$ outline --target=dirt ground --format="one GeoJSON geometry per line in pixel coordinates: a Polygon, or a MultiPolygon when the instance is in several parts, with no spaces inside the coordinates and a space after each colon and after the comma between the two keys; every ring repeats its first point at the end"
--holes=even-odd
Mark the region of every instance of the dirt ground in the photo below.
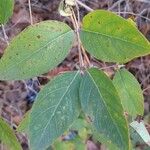
{"type": "MultiPolygon", "coordinates": [[[[26,111],[28,111],[31,107],[37,92],[39,92],[40,88],[44,85],[54,76],[63,71],[73,70],[77,68],[78,62],[78,56],[76,44],[72,49],[68,57],[55,69],[46,74],[28,81],[15,81],[9,82],[5,81],[0,81],[0,112],[2,117],[15,129],[19,123],[26,111]],[[29,88],[32,83],[33,90],[29,88]]],[[[85,4],[93,9],[104,9],[112,11],[117,13],[125,18],[131,18],[136,22],[139,29],[146,37],[150,41],[150,0],[80,0],[85,4]]],[[[148,130],[150,131],[150,55],[148,56],[142,57],[134,60],[126,64],[126,68],[135,75],[141,85],[143,92],[145,100],[145,116],[148,130]]],[[[13,16],[5,26],[6,33],[8,37],[8,41],[10,41],[25,28],[30,25],[30,20],[28,2],[27,0],[15,0],[15,6],[13,16]]],[[[70,19],[68,18],[61,17],[58,12],[58,7],[61,0],[31,0],[31,4],[33,21],[35,23],[45,20],[59,20],[67,23],[71,25],[70,19]]],[[[89,59],[93,64],[102,68],[109,74],[112,75],[114,71],[113,68],[109,67],[113,64],[108,63],[104,63],[96,60],[92,58],[89,59]]],[[[105,146],[98,146],[93,142],[91,140],[87,140],[87,150],[106,150],[105,146]]],[[[0,58],[2,55],[7,45],[3,35],[2,29],[0,27],[0,58]]],[[[26,136],[18,134],[18,137],[20,140],[24,149],[24,150],[28,150],[28,144],[26,136]]],[[[80,7],[80,12],[81,18],[89,12],[82,7],[80,7]]],[[[145,149],[144,145],[137,144],[139,149],[145,149]]],[[[3,150],[1,145],[0,150],[3,150]]]]}

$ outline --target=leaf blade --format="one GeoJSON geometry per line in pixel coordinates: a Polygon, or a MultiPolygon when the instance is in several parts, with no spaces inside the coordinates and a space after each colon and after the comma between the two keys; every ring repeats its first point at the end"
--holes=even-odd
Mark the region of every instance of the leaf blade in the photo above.
{"type": "Polygon", "coordinates": [[[13,13],[14,4],[14,0],[1,0],[0,3],[0,24],[4,24],[7,23],[8,19],[10,18],[13,13]]]}
{"type": "Polygon", "coordinates": [[[16,137],[14,133],[7,123],[2,120],[4,119],[0,118],[0,140],[10,148],[10,150],[22,150],[21,146],[16,137]]]}
{"type": "Polygon", "coordinates": [[[69,26],[61,22],[55,21],[43,21],[45,22],[38,23],[34,25],[27,28],[15,38],[7,49],[0,61],[0,79],[3,80],[14,80],[27,79],[47,72],[55,67],[64,60],[65,56],[66,57],[74,39],[74,34],[72,30],[71,30],[69,26]]]}
{"type": "Polygon", "coordinates": [[[28,133],[29,131],[30,115],[31,112],[29,111],[25,113],[27,114],[24,115],[24,117],[17,128],[18,133],[19,132],[23,132],[28,133]]]}
{"type": "Polygon", "coordinates": [[[31,143],[31,147],[33,150],[38,148],[39,146],[41,150],[46,148],[51,144],[61,135],[62,135],[79,115],[80,111],[80,107],[78,95],[78,90],[80,79],[80,77],[79,72],[68,72],[56,77],[42,90],[37,99],[32,109],[31,116],[30,114],[29,135],[31,143]],[[43,104],[42,100],[44,100],[43,104]]]}
{"type": "Polygon", "coordinates": [[[129,149],[129,136],[127,123],[125,118],[123,115],[123,109],[118,95],[111,81],[103,72],[98,70],[94,68],[88,70],[86,75],[84,77],[81,82],[80,93],[81,105],[84,112],[90,117],[93,127],[100,135],[102,139],[102,141],[106,144],[111,143],[116,147],[119,149],[125,150],[129,149]],[[105,141],[104,139],[105,136],[105,141]]]}
{"type": "Polygon", "coordinates": [[[121,69],[119,70],[118,70],[114,77],[113,82],[119,95],[123,106],[125,111],[129,113],[130,115],[134,116],[139,115],[143,115],[144,111],[144,99],[141,88],[138,82],[134,76],[129,72],[125,69],[121,69]]]}
{"type": "Polygon", "coordinates": [[[148,146],[150,146],[150,135],[144,124],[144,123],[142,120],[140,123],[137,121],[132,121],[134,122],[130,123],[130,125],[137,133],[148,146]]]}
{"type": "Polygon", "coordinates": [[[108,11],[102,10],[97,10],[93,12],[84,17],[83,21],[83,25],[80,36],[81,36],[81,40],[83,44],[89,53],[98,59],[108,62],[112,62],[123,63],[127,62],[134,58],[141,56],[146,55],[150,53],[150,44],[142,34],[138,31],[136,27],[126,20],[108,11]]]}

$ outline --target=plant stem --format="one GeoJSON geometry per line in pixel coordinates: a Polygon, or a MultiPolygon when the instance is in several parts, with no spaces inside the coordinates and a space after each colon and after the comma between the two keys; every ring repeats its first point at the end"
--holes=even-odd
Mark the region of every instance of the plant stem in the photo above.
{"type": "Polygon", "coordinates": [[[107,10],[113,10],[116,6],[124,1],[125,0],[120,0],[116,2],[107,10]]]}
{"type": "Polygon", "coordinates": [[[79,60],[80,68],[82,69],[84,65],[83,58],[81,50],[81,43],[80,39],[79,30],[80,28],[77,20],[74,12],[72,8],[71,11],[72,9],[72,16],[75,27],[76,31],[77,39],[78,46],[79,60]]]}
{"type": "Polygon", "coordinates": [[[32,1],[28,0],[29,12],[30,18],[30,22],[32,26],[33,24],[32,11],[31,6],[31,2],[32,1]]]}
{"type": "Polygon", "coordinates": [[[75,0],[76,10],[77,8],[77,12],[78,24],[80,28],[80,23],[81,19],[80,18],[80,14],[79,7],[76,1],[75,0]]]}
{"type": "Polygon", "coordinates": [[[95,11],[94,10],[85,4],[78,0],[76,0],[76,3],[83,7],[87,10],[91,12],[91,11],[95,11]]]}
{"type": "Polygon", "coordinates": [[[143,89],[143,93],[148,90],[150,89],[150,86],[146,87],[148,88],[143,89]]]}
{"type": "Polygon", "coordinates": [[[81,44],[81,48],[86,61],[89,67],[90,66],[91,68],[91,64],[89,59],[83,46],[81,44]]]}
{"type": "MultiPolygon", "coordinates": [[[[81,42],[81,39],[80,41],[81,53],[82,51],[84,58],[85,56],[86,63],[87,61],[88,66],[91,66],[90,60],[89,59],[83,46],[81,42]]],[[[76,2],[76,7],[77,11],[78,23],[79,30],[80,30],[80,25],[81,21],[80,18],[80,14],[79,7],[77,1],[76,2]]],[[[79,34],[79,38],[80,40],[80,36],[79,34]]],[[[78,31],[78,32],[79,32],[80,31],[78,31]]]]}
{"type": "Polygon", "coordinates": [[[76,29],[76,24],[72,15],[70,16],[71,20],[71,21],[73,25],[74,29],[76,29]]]}
{"type": "Polygon", "coordinates": [[[115,12],[113,13],[126,14],[130,14],[135,16],[140,17],[144,19],[145,19],[150,22],[150,19],[141,15],[142,14],[136,14],[132,12],[115,12]]]}
{"type": "Polygon", "coordinates": [[[6,41],[7,45],[9,45],[8,38],[7,34],[6,34],[4,25],[3,24],[1,25],[4,37],[5,41],[6,41]]]}
{"type": "Polygon", "coordinates": [[[137,0],[137,1],[150,4],[150,1],[148,0],[137,0]]]}

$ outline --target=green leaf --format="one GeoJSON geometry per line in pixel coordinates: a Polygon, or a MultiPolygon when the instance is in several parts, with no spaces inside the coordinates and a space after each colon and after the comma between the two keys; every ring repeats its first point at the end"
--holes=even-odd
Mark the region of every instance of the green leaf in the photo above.
{"type": "Polygon", "coordinates": [[[90,13],[86,16],[84,17],[83,21],[83,25],[80,36],[81,36],[81,40],[84,46],[90,54],[94,56],[94,57],[103,61],[110,62],[125,63],[137,57],[149,54],[150,52],[150,43],[146,39],[138,30],[135,26],[128,21],[118,16],[111,12],[103,10],[97,10],[95,11],[90,13]]]}
{"type": "MultiPolygon", "coordinates": [[[[83,142],[81,138],[77,136],[76,138],[75,136],[75,139],[67,141],[58,140],[54,142],[53,147],[52,145],[52,150],[86,150],[86,145],[84,140],[83,142]]],[[[48,149],[46,150],[51,150],[49,149],[48,149]]]]}
{"type": "Polygon", "coordinates": [[[30,119],[30,115],[31,111],[28,111],[24,116],[24,117],[19,125],[17,129],[18,132],[22,132],[29,133],[29,127],[30,119]]]}
{"type": "Polygon", "coordinates": [[[0,139],[2,142],[3,143],[7,145],[5,146],[8,146],[10,150],[22,150],[21,146],[16,137],[13,131],[5,121],[1,118],[0,119],[0,139]]]}
{"type": "Polygon", "coordinates": [[[67,55],[72,44],[74,37],[74,32],[64,23],[56,21],[43,21],[45,22],[38,23],[34,25],[29,27],[26,29],[16,37],[15,38],[11,43],[4,54],[4,55],[0,61],[0,79],[3,80],[12,80],[27,79],[47,72],[55,67],[60,63],[63,61],[63,60],[67,55]]]}
{"type": "Polygon", "coordinates": [[[13,13],[14,4],[14,0],[0,0],[0,24],[4,24],[7,23],[8,19],[10,18],[13,13]]]}
{"type": "Polygon", "coordinates": [[[94,140],[96,140],[107,146],[108,150],[120,150],[116,145],[111,142],[110,141],[110,140],[106,138],[103,134],[98,133],[96,129],[93,128],[92,133],[93,131],[93,136],[94,140]]]}
{"type": "Polygon", "coordinates": [[[83,140],[86,141],[87,140],[89,135],[92,134],[91,131],[91,127],[89,123],[84,119],[82,118],[78,118],[70,128],[70,130],[71,130],[75,131],[74,130],[78,131],[78,135],[81,139],[83,142],[83,140]]]}
{"type": "Polygon", "coordinates": [[[81,105],[83,110],[90,119],[93,126],[93,128],[95,128],[97,133],[103,137],[102,143],[103,141],[105,145],[109,143],[112,144],[120,150],[129,150],[129,138],[128,127],[127,122],[123,114],[123,110],[120,99],[114,86],[112,82],[103,72],[98,70],[98,69],[93,68],[88,70],[82,79],[80,89],[80,93],[81,105]]]}
{"type": "Polygon", "coordinates": [[[137,27],[136,21],[135,23],[131,18],[128,18],[127,21],[135,27],[137,27]]]}
{"type": "MultiPolygon", "coordinates": [[[[52,150],[77,150],[75,148],[75,144],[74,143],[69,141],[64,141],[59,140],[55,141],[55,142],[52,147],[52,150]]],[[[48,148],[48,150],[49,150],[49,149],[48,148]]]]}
{"type": "Polygon", "coordinates": [[[150,146],[150,135],[146,128],[144,124],[145,123],[141,121],[140,123],[137,121],[133,121],[130,125],[140,136],[147,145],[150,146]]]}
{"type": "Polygon", "coordinates": [[[144,111],[144,100],[142,92],[140,85],[134,76],[129,72],[125,69],[122,69],[118,70],[114,77],[113,82],[117,90],[121,100],[123,106],[125,111],[129,113],[130,115],[134,116],[139,115],[143,115],[144,111]]]}
{"type": "Polygon", "coordinates": [[[80,81],[80,76],[79,72],[69,72],[63,74],[56,77],[47,84],[39,94],[33,106],[30,117],[29,132],[30,141],[31,147],[32,150],[37,150],[40,146],[40,150],[44,150],[45,149],[50,145],[69,128],[77,118],[78,117],[80,112],[79,93],[78,93],[80,81]]]}

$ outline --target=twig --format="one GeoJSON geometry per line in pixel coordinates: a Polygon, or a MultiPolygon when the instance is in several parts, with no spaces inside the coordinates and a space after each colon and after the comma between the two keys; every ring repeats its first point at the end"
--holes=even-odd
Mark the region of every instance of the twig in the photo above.
{"type": "Polygon", "coordinates": [[[137,1],[150,4],[150,1],[148,0],[135,0],[137,1]]]}
{"type": "Polygon", "coordinates": [[[119,2],[118,6],[118,10],[120,16],[121,7],[121,4],[119,2]]]}
{"type": "Polygon", "coordinates": [[[6,34],[4,25],[3,24],[1,25],[4,37],[5,41],[6,41],[7,45],[9,45],[8,38],[7,34],[6,34]]]}
{"type": "Polygon", "coordinates": [[[6,42],[4,38],[0,37],[0,39],[2,42],[6,43],[6,42]]]}
{"type": "Polygon", "coordinates": [[[143,93],[148,90],[150,89],[150,86],[146,87],[148,88],[143,89],[143,93]]]}
{"type": "Polygon", "coordinates": [[[75,30],[76,27],[76,24],[72,15],[70,16],[71,20],[71,21],[75,30]]]}
{"type": "Polygon", "coordinates": [[[81,49],[81,44],[79,32],[80,26],[79,28],[78,21],[77,20],[74,12],[72,8],[71,10],[72,10],[73,21],[76,26],[75,29],[76,29],[77,39],[78,46],[79,58],[80,67],[82,68],[84,65],[82,54],[81,49]]]}
{"type": "Polygon", "coordinates": [[[79,36],[80,28],[80,22],[81,24],[80,19],[80,15],[78,3],[76,2],[77,15],[77,19],[76,16],[73,10],[72,11],[73,16],[74,18],[74,22],[76,23],[73,23],[77,26],[75,27],[77,34],[78,45],[79,55],[79,61],[81,69],[83,67],[85,67],[85,65],[83,57],[84,55],[85,60],[87,65],[88,64],[90,67],[91,65],[89,59],[84,49],[84,48],[81,43],[80,34],[79,36]],[[83,56],[81,55],[83,54],[83,56]]]}
{"type": "Polygon", "coordinates": [[[139,14],[136,14],[132,12],[113,12],[115,13],[119,14],[117,13],[124,14],[129,14],[140,17],[147,20],[148,21],[150,21],[150,19],[139,14]]]}
{"type": "MultiPolygon", "coordinates": [[[[90,61],[88,57],[82,44],[81,45],[80,35],[78,35],[79,40],[80,40],[80,44],[81,54],[81,56],[83,52],[83,57],[84,55],[85,60],[89,66],[91,66],[90,61]]],[[[80,14],[79,7],[77,1],[75,2],[76,4],[77,14],[78,22],[78,26],[77,24],[78,28],[78,34],[79,34],[80,25],[81,21],[80,18],[80,14]]],[[[83,60],[83,64],[84,66],[84,62],[83,60]]]]}
{"type": "Polygon", "coordinates": [[[111,6],[108,10],[112,10],[117,6],[119,6],[117,5],[121,3],[125,0],[120,0],[118,1],[111,6]]]}
{"type": "Polygon", "coordinates": [[[119,67],[117,66],[119,65],[115,64],[114,65],[103,67],[100,68],[100,70],[110,69],[111,68],[115,68],[115,69],[119,67]]]}
{"type": "Polygon", "coordinates": [[[142,86],[144,85],[146,81],[150,79],[150,74],[145,78],[144,79],[141,83],[141,87],[142,86]]]}
{"type": "MultiPolygon", "coordinates": [[[[15,22],[14,26],[13,24],[10,28],[5,28],[5,32],[6,32],[12,29],[13,28],[19,23],[22,18],[20,18],[15,22]]],[[[0,35],[4,34],[2,33],[4,32],[0,32],[0,35]]]]}
{"type": "Polygon", "coordinates": [[[75,1],[77,12],[78,24],[80,27],[80,13],[78,3],[75,1]]]}
{"type": "Polygon", "coordinates": [[[83,46],[81,44],[81,48],[86,61],[89,66],[91,67],[91,64],[89,59],[83,46]]]}
{"type": "Polygon", "coordinates": [[[28,0],[29,12],[30,18],[30,22],[32,26],[33,24],[32,11],[31,6],[31,2],[32,1],[28,0]]]}
{"type": "Polygon", "coordinates": [[[91,11],[95,11],[94,10],[85,4],[78,0],[75,1],[79,4],[79,5],[83,7],[87,10],[91,12],[91,11]]]}
{"type": "Polygon", "coordinates": [[[125,67],[125,65],[121,65],[115,64],[114,65],[103,67],[99,68],[102,70],[113,68],[116,69],[121,69],[119,68],[125,67]]]}

